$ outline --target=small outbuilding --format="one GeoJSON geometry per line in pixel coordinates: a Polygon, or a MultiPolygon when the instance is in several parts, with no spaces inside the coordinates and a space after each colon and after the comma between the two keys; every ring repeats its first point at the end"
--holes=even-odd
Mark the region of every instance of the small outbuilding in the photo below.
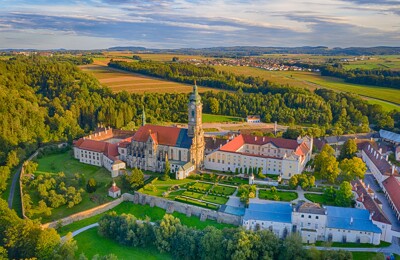
{"type": "Polygon", "coordinates": [[[119,187],[117,187],[115,182],[113,182],[112,187],[109,189],[108,194],[109,196],[113,198],[117,198],[121,196],[121,191],[119,187]]]}

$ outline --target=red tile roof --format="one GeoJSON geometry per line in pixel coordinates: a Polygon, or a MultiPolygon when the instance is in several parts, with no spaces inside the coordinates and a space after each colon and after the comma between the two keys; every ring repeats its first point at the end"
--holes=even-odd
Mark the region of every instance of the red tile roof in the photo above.
{"type": "Polygon", "coordinates": [[[81,138],[74,144],[75,146],[81,149],[86,150],[103,153],[106,149],[106,146],[108,143],[100,141],[97,141],[89,139],[85,139],[81,138]]]}
{"type": "Polygon", "coordinates": [[[159,126],[153,125],[145,125],[140,128],[135,134],[132,139],[132,140],[140,142],[146,142],[151,134],[153,139],[157,141],[158,144],[163,145],[174,146],[177,142],[178,137],[180,133],[181,129],[176,127],[159,126]]]}
{"type": "Polygon", "coordinates": [[[112,186],[109,190],[109,191],[114,193],[120,190],[120,188],[116,186],[112,186]]]}
{"type": "MultiPolygon", "coordinates": [[[[279,138],[265,137],[260,137],[249,135],[247,135],[241,134],[228,143],[221,147],[221,151],[235,152],[236,151],[245,144],[260,145],[264,145],[268,143],[272,143],[275,147],[287,149],[296,150],[299,146],[298,142],[295,140],[279,138]]],[[[300,153],[304,152],[305,147],[303,146],[301,149],[300,153]]]]}
{"type": "MultiPolygon", "coordinates": [[[[388,175],[386,176],[392,175],[392,165],[387,161],[385,156],[382,155],[369,144],[368,145],[366,144],[363,148],[363,150],[372,162],[378,169],[382,175],[388,175]]],[[[394,174],[395,176],[399,176],[399,174],[395,168],[394,174]]]]}
{"type": "Polygon", "coordinates": [[[357,194],[358,196],[357,200],[363,203],[364,207],[371,213],[373,213],[372,219],[374,220],[382,223],[391,224],[391,223],[386,216],[378,204],[369,194],[366,187],[364,185],[360,180],[355,180],[357,181],[352,181],[353,189],[357,194]]]}
{"type": "Polygon", "coordinates": [[[395,176],[391,175],[391,176],[384,180],[382,183],[387,193],[397,210],[398,211],[400,212],[400,183],[395,176]]]}

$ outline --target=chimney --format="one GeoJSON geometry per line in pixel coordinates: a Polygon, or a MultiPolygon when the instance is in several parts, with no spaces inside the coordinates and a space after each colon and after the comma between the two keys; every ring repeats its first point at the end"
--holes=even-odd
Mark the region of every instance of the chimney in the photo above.
{"type": "Polygon", "coordinates": [[[361,202],[364,202],[364,196],[362,192],[361,195],[361,202]]]}
{"type": "Polygon", "coordinates": [[[369,220],[372,220],[372,216],[373,217],[375,212],[374,211],[370,213],[369,220]]]}
{"type": "Polygon", "coordinates": [[[255,135],[254,140],[257,141],[257,136],[256,137],[255,135]]]}
{"type": "Polygon", "coordinates": [[[351,217],[350,220],[350,225],[354,224],[353,223],[353,217],[351,217]]]}
{"type": "Polygon", "coordinates": [[[391,174],[393,175],[395,170],[395,165],[393,163],[392,168],[391,174]]]}
{"type": "Polygon", "coordinates": [[[265,141],[265,137],[263,137],[262,141],[264,142],[265,141]]]}
{"type": "Polygon", "coordinates": [[[386,159],[385,157],[386,161],[388,161],[389,155],[386,155],[386,159]]]}
{"type": "Polygon", "coordinates": [[[379,153],[382,154],[382,148],[379,148],[379,153]]]}

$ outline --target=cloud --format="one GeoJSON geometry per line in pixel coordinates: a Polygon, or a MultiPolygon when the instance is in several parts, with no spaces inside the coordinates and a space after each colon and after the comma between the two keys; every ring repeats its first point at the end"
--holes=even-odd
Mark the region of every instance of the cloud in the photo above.
{"type": "Polygon", "coordinates": [[[351,46],[398,45],[398,37],[400,28],[398,2],[394,1],[384,0],[382,7],[368,0],[327,0],[322,3],[316,0],[286,0],[252,1],[238,0],[230,1],[218,0],[214,1],[186,0],[151,0],[147,1],[133,0],[118,0],[58,1],[38,0],[34,2],[22,0],[5,0],[0,11],[0,48],[11,48],[24,45],[26,48],[43,45],[55,48],[79,48],[78,44],[82,44],[83,48],[101,48],[119,45],[138,45],[159,48],[200,47],[243,45],[278,46],[324,45],[333,47],[351,46]],[[46,38],[50,36],[51,42],[46,38]],[[64,40],[59,41],[57,37],[64,40]]]}

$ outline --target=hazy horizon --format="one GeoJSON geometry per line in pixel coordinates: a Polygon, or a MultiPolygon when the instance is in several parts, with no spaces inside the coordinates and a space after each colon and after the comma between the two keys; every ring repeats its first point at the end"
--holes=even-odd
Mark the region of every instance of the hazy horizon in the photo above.
{"type": "Polygon", "coordinates": [[[0,49],[71,49],[84,50],[105,49],[117,46],[138,46],[163,49],[243,46],[288,47],[310,46],[349,47],[400,46],[400,1],[392,0],[375,1],[369,0],[327,0],[322,3],[316,0],[264,1],[248,1],[244,0],[224,1],[213,1],[183,0],[167,1],[111,0],[67,1],[63,0],[57,1],[39,0],[34,2],[22,0],[0,0],[1,7],[0,14],[0,49]]]}

